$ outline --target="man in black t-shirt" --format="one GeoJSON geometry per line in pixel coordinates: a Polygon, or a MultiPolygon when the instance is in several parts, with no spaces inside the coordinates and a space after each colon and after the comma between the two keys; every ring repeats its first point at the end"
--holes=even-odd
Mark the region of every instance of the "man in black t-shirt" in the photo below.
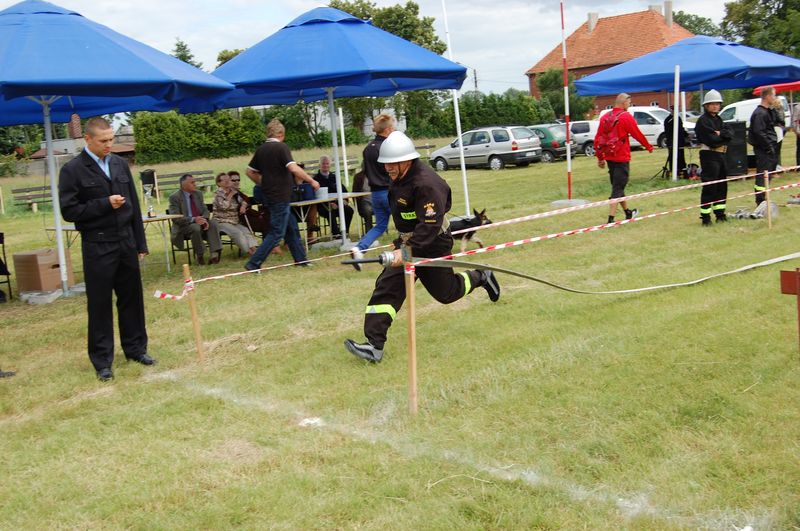
{"type": "Polygon", "coordinates": [[[270,214],[270,230],[261,244],[245,265],[245,269],[250,270],[259,269],[274,247],[284,238],[296,264],[306,264],[307,260],[296,220],[291,214],[290,208],[291,194],[295,179],[309,182],[316,191],[320,185],[293,161],[292,155],[287,145],[283,143],[285,136],[285,128],[279,120],[273,119],[267,126],[267,141],[258,148],[248,166],[246,173],[255,184],[260,185],[264,199],[264,203],[270,214]]]}

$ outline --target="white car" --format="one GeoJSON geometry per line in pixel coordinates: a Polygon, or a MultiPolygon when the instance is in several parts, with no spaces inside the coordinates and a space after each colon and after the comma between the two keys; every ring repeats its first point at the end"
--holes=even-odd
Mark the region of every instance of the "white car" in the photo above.
{"type": "MultiPolygon", "coordinates": [[[[643,134],[651,145],[666,148],[667,144],[666,135],[664,131],[664,122],[666,118],[670,113],[666,110],[658,107],[638,106],[631,106],[628,110],[633,116],[643,134]]],[[[695,123],[687,121],[684,123],[684,127],[689,134],[693,135],[695,123]]],[[[631,138],[631,146],[636,147],[641,146],[635,139],[631,138]]],[[[605,110],[600,113],[600,118],[610,111],[611,110],[605,110]]]]}
{"type": "Polygon", "coordinates": [[[599,124],[599,120],[582,120],[571,122],[570,129],[571,135],[571,139],[575,141],[576,150],[590,157],[595,156],[594,145],[594,140],[598,130],[599,124]]]}
{"type": "MultiPolygon", "coordinates": [[[[722,120],[726,122],[733,121],[744,121],[749,129],[751,114],[761,102],[761,98],[755,98],[741,101],[730,104],[723,108],[719,115],[722,120]]],[[[785,123],[785,127],[791,127],[791,115],[788,103],[784,96],[778,96],[784,111],[785,123]]]]}

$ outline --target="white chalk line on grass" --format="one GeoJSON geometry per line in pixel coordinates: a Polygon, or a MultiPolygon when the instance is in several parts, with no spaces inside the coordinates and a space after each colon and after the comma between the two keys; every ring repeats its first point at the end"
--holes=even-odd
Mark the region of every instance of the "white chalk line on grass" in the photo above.
{"type": "MultiPolygon", "coordinates": [[[[200,395],[216,398],[233,405],[286,417],[298,427],[329,430],[349,438],[374,444],[385,444],[404,457],[413,458],[427,458],[467,467],[501,481],[512,482],[518,481],[532,487],[556,489],[578,502],[595,502],[614,505],[624,518],[648,517],[706,529],[742,529],[749,525],[758,528],[770,527],[771,515],[765,511],[760,515],[736,509],[732,511],[714,510],[711,514],[684,516],[672,510],[658,508],[652,504],[645,493],[627,496],[611,493],[604,487],[590,488],[564,480],[549,477],[529,467],[482,463],[461,451],[450,449],[439,449],[424,443],[403,439],[372,428],[361,428],[313,415],[298,405],[288,401],[242,395],[223,387],[212,387],[193,382],[182,382],[185,388],[200,395]]],[[[176,370],[152,375],[147,379],[151,381],[165,380],[178,382],[182,379],[176,370]]],[[[385,413],[377,415],[383,420],[385,413]]],[[[391,406],[383,409],[392,410],[391,406]]]]}

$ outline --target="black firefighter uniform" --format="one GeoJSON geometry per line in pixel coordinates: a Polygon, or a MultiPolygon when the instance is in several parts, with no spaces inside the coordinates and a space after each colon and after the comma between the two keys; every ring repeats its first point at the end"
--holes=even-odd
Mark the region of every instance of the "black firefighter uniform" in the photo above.
{"type": "MultiPolygon", "coordinates": [[[[732,139],[731,131],[719,116],[705,112],[698,120],[695,127],[696,138],[700,145],[701,181],[706,182],[727,179],[726,157],[727,145],[732,139]]],[[[724,220],[726,211],[727,182],[717,183],[718,184],[703,186],[701,194],[701,205],[700,212],[705,224],[709,221],[712,211],[718,219],[724,220]]]]}
{"type": "MultiPolygon", "coordinates": [[[[394,241],[395,248],[400,248],[402,244],[411,248],[413,258],[433,258],[452,254],[453,239],[449,232],[445,214],[451,207],[451,191],[449,185],[429,167],[419,160],[415,160],[405,176],[392,182],[389,189],[389,200],[392,217],[401,236],[394,241]]],[[[366,309],[364,328],[365,335],[374,348],[383,349],[387,336],[387,332],[405,300],[404,267],[389,267],[384,269],[377,279],[375,287],[366,309]]],[[[456,274],[452,268],[420,267],[416,269],[416,276],[431,295],[440,303],[447,304],[457,301],[484,283],[484,276],[479,270],[471,270],[456,274]]]]}

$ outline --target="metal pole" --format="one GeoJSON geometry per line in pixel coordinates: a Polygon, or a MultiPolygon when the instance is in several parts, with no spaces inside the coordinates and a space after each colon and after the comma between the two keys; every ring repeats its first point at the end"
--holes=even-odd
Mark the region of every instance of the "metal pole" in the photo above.
{"type": "Polygon", "coordinates": [[[348,160],[346,144],[346,138],[342,107],[338,108],[338,113],[341,136],[342,148],[342,152],[344,172],[344,181],[346,189],[350,189],[349,175],[348,160]]]}
{"type": "Polygon", "coordinates": [[[408,388],[409,412],[413,415],[417,415],[418,409],[417,372],[416,357],[417,353],[416,346],[416,323],[415,293],[414,289],[415,281],[415,267],[408,262],[405,266],[405,286],[409,320],[408,325],[408,388]]]}
{"type": "Polygon", "coordinates": [[[677,165],[678,155],[678,111],[680,99],[679,98],[680,76],[680,66],[675,64],[674,85],[673,110],[673,130],[672,153],[672,181],[678,181],[677,173],[678,171],[677,165]]]}
{"type": "Polygon", "coordinates": [[[681,95],[681,113],[682,119],[685,125],[687,119],[686,114],[686,92],[682,90],[681,95]]]}
{"type": "MultiPolygon", "coordinates": [[[[459,104],[459,91],[454,89],[452,91],[456,128],[460,165],[462,177],[462,183],[464,191],[465,211],[465,216],[471,216],[471,211],[469,197],[467,176],[463,145],[462,140],[462,129],[459,104]]],[[[445,26],[446,41],[448,53],[448,57],[452,62],[453,58],[445,0],[442,0],[443,17],[445,26]]]]}
{"type": "Polygon", "coordinates": [[[765,191],[765,199],[767,212],[766,213],[767,218],[768,222],[768,229],[772,229],[772,218],[770,196],[770,172],[765,170],[764,177],[766,190],[765,191]]]}
{"type": "Polygon", "coordinates": [[[336,115],[333,96],[334,88],[326,88],[328,99],[328,109],[330,117],[334,159],[336,171],[337,203],[338,203],[340,223],[340,230],[342,237],[342,243],[341,250],[346,250],[350,248],[349,236],[346,229],[344,206],[342,194],[341,171],[339,152],[338,148],[336,115]]]}
{"type": "Polygon", "coordinates": [[[571,147],[570,141],[571,137],[570,124],[569,94],[568,81],[567,56],[566,39],[564,16],[564,1],[561,0],[560,4],[561,16],[562,44],[563,77],[564,91],[565,118],[566,138],[567,173],[568,199],[572,200],[572,170],[571,147]]]}
{"type": "Polygon", "coordinates": [[[50,104],[54,99],[47,100],[43,99],[39,101],[43,105],[44,126],[45,138],[47,153],[47,166],[50,179],[50,183],[53,208],[54,224],[56,236],[57,248],[62,289],[64,297],[69,295],[68,278],[67,266],[61,219],[60,205],[56,174],[55,157],[53,150],[52,125],[50,113],[50,104]]]}

